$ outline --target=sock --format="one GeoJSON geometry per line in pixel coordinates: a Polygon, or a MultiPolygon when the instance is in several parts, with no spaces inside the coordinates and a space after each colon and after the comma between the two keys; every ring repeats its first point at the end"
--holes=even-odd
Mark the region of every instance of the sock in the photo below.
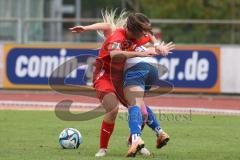
{"type": "MultiPolygon", "coordinates": [[[[128,145],[131,145],[132,143],[132,136],[131,133],[128,139],[128,145]]],[[[141,132],[142,132],[146,124],[146,122],[143,122],[142,125],[141,132]]]]}
{"type": "Polygon", "coordinates": [[[148,114],[148,119],[147,124],[152,130],[156,132],[157,136],[158,135],[162,132],[162,130],[160,126],[159,123],[156,118],[153,112],[150,108],[151,107],[146,106],[148,114]]]}
{"type": "Polygon", "coordinates": [[[161,127],[159,126],[160,127],[156,127],[154,131],[155,131],[157,136],[160,135],[161,132],[163,131],[161,127]]]}
{"type": "Polygon", "coordinates": [[[113,124],[108,123],[104,121],[102,123],[100,134],[100,148],[105,149],[109,148],[108,147],[108,143],[114,129],[114,124],[115,126],[114,122],[113,124]]]}
{"type": "Polygon", "coordinates": [[[132,143],[133,145],[136,141],[137,143],[137,141],[140,136],[140,134],[132,134],[131,138],[132,136],[132,143]]]}
{"type": "Polygon", "coordinates": [[[141,131],[142,127],[141,127],[143,122],[142,121],[142,114],[140,108],[138,106],[134,106],[132,107],[128,110],[129,112],[129,116],[128,121],[130,130],[132,137],[132,143],[134,143],[138,138],[141,134],[141,131]]]}

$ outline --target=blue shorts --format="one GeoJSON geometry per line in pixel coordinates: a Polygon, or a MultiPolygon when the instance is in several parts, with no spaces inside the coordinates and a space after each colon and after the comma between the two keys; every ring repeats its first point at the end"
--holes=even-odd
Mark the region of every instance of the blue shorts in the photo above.
{"type": "Polygon", "coordinates": [[[128,86],[139,86],[145,90],[146,91],[150,90],[150,89],[155,83],[159,78],[158,73],[158,69],[154,66],[145,62],[140,62],[126,70],[124,73],[124,88],[128,86]]]}

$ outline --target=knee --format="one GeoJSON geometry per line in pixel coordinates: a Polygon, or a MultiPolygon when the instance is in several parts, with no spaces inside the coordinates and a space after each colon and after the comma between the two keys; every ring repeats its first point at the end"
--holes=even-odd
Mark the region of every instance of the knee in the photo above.
{"type": "Polygon", "coordinates": [[[113,116],[114,120],[117,116],[118,112],[118,107],[115,108],[109,112],[111,115],[112,118],[113,116]]]}
{"type": "Polygon", "coordinates": [[[115,94],[111,93],[110,93],[106,95],[105,95],[103,99],[102,104],[106,111],[108,112],[112,112],[112,114],[116,114],[114,113],[118,111],[118,100],[115,94]]]}
{"type": "Polygon", "coordinates": [[[129,99],[128,101],[128,105],[131,106],[139,106],[139,107],[143,105],[144,103],[144,102],[143,98],[132,98],[134,99],[129,99]]]}
{"type": "Polygon", "coordinates": [[[141,87],[137,86],[130,86],[125,88],[124,89],[124,95],[127,102],[129,106],[141,106],[141,104],[143,104],[144,91],[141,87]]]}
{"type": "Polygon", "coordinates": [[[108,122],[114,123],[116,119],[118,112],[118,107],[117,107],[112,110],[106,113],[105,118],[106,120],[107,118],[108,122]]]}
{"type": "Polygon", "coordinates": [[[132,99],[126,98],[127,102],[129,106],[135,106],[137,103],[136,99],[132,99]]]}

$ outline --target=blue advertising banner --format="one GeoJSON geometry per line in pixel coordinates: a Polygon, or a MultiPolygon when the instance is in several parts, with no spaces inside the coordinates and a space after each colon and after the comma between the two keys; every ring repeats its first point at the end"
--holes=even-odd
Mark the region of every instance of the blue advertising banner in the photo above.
{"type": "MultiPolygon", "coordinates": [[[[55,73],[54,77],[62,77],[68,75],[66,79],[66,84],[79,85],[86,85],[87,83],[91,84],[91,79],[86,79],[86,70],[88,65],[88,61],[92,58],[93,60],[98,54],[98,50],[90,49],[90,46],[80,47],[75,47],[64,45],[43,46],[41,45],[9,45],[4,45],[4,79],[3,84],[5,88],[42,89],[49,89],[48,80],[54,70],[60,65],[76,56],[87,55],[83,60],[81,66],[71,72],[71,67],[55,73]]],[[[220,89],[219,71],[220,69],[219,65],[220,59],[220,49],[216,47],[196,46],[178,46],[173,53],[166,57],[156,57],[159,63],[167,67],[169,72],[162,77],[162,79],[174,84],[174,91],[179,92],[206,92],[217,93],[220,89]]]]}
{"type": "Polygon", "coordinates": [[[168,73],[161,78],[167,81],[174,85],[176,91],[200,91],[207,90],[213,92],[219,92],[219,53],[216,49],[203,47],[199,48],[194,47],[184,48],[179,47],[171,54],[166,57],[159,57],[159,63],[165,66],[169,69],[168,73]]]}
{"type": "Polygon", "coordinates": [[[56,69],[61,65],[70,60],[76,57],[82,55],[86,56],[81,56],[82,60],[81,66],[79,64],[67,66],[63,69],[52,75],[57,78],[66,77],[65,82],[66,84],[77,85],[86,85],[87,83],[91,84],[91,79],[87,80],[86,76],[93,77],[90,75],[86,75],[85,72],[88,66],[87,62],[88,63],[92,62],[98,54],[98,50],[90,49],[86,49],[90,46],[81,47],[65,46],[64,45],[60,46],[55,45],[51,46],[27,45],[6,45],[4,49],[5,53],[5,61],[4,88],[12,88],[35,89],[49,89],[49,78],[53,72],[56,69]]]}

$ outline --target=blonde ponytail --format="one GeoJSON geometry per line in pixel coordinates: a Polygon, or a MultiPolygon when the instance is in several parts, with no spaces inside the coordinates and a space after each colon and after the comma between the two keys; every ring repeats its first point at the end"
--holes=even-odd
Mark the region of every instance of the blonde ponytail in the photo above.
{"type": "MultiPolygon", "coordinates": [[[[102,14],[103,22],[106,23],[110,24],[112,32],[114,32],[117,28],[121,28],[122,27],[126,24],[127,18],[128,11],[127,13],[125,10],[121,11],[120,15],[117,18],[116,13],[117,9],[113,10],[109,10],[105,9],[107,10],[102,10],[101,12],[102,14]]],[[[106,38],[103,33],[102,31],[97,31],[98,35],[104,39],[106,38]]]]}
{"type": "Polygon", "coordinates": [[[102,15],[103,19],[104,22],[110,24],[113,31],[117,29],[116,28],[122,27],[126,24],[127,18],[127,14],[128,14],[127,12],[123,10],[123,12],[122,10],[120,14],[117,18],[116,13],[117,9],[113,10],[108,11],[110,10],[108,10],[102,11],[102,15]]]}

